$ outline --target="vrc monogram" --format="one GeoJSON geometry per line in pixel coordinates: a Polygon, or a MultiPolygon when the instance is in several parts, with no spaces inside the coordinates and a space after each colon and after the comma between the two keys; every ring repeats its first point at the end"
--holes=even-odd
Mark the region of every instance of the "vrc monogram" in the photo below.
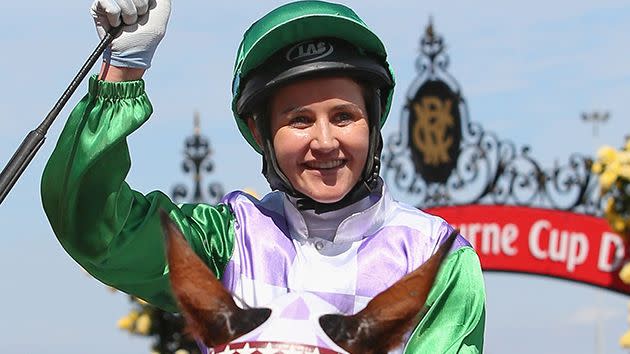
{"type": "Polygon", "coordinates": [[[423,154],[423,159],[425,164],[436,166],[450,161],[448,151],[453,143],[453,137],[447,135],[447,129],[453,126],[454,120],[450,112],[452,104],[451,100],[446,100],[442,101],[439,97],[433,96],[422,97],[421,102],[414,102],[412,107],[417,118],[413,128],[413,134],[412,138],[415,145],[423,154]]]}

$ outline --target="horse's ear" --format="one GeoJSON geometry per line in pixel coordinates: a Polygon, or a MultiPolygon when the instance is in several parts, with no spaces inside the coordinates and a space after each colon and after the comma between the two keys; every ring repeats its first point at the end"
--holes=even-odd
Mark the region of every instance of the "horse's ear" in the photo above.
{"type": "Polygon", "coordinates": [[[235,303],[231,295],[216,278],[212,272],[195,253],[190,247],[181,232],[164,211],[160,210],[161,221],[166,240],[166,247],[169,266],[169,275],[173,293],[186,320],[188,332],[203,341],[206,346],[211,347],[228,343],[262,324],[270,316],[271,310],[264,308],[241,309],[235,303]]]}
{"type": "Polygon", "coordinates": [[[439,248],[437,252],[416,270],[410,273],[372,299],[363,310],[353,316],[347,316],[336,314],[329,314],[321,316],[319,320],[321,327],[334,342],[351,353],[359,353],[374,354],[385,353],[401,344],[405,333],[421,320],[425,313],[423,308],[442,262],[446,257],[459,231],[455,229],[439,248]]]}

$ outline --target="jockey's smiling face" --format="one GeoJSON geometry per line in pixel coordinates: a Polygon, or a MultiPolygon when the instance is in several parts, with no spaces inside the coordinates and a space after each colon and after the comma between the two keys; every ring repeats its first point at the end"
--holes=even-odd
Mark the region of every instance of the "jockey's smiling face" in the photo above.
{"type": "Polygon", "coordinates": [[[326,77],[301,80],[278,89],[270,100],[271,134],[279,167],[296,190],[321,203],[332,203],[341,200],[354,186],[361,176],[367,157],[369,145],[369,129],[362,87],[351,79],[344,77],[326,77]]]}

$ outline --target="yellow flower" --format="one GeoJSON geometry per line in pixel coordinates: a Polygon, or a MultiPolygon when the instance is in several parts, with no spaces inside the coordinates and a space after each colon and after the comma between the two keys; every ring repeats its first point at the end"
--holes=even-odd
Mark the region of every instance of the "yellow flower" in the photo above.
{"type": "Polygon", "coordinates": [[[613,148],[609,146],[605,145],[600,148],[597,153],[598,158],[601,162],[605,164],[609,163],[613,161],[617,158],[617,151],[613,148]]]}
{"type": "Polygon", "coordinates": [[[606,165],[605,172],[609,172],[615,174],[615,175],[619,175],[621,169],[621,165],[619,161],[617,160],[615,160],[606,165]]]}
{"type": "Polygon", "coordinates": [[[621,151],[617,153],[617,160],[621,163],[626,165],[630,164],[630,151],[626,151],[628,150],[624,151],[621,151]]]}
{"type": "Polygon", "coordinates": [[[601,163],[599,162],[595,162],[591,167],[591,171],[596,174],[601,174],[603,170],[603,167],[601,163]]]}
{"type": "Polygon", "coordinates": [[[133,321],[127,316],[125,316],[117,321],[117,324],[118,328],[125,330],[130,330],[133,324],[133,321]]]}
{"type": "Polygon", "coordinates": [[[173,354],[190,354],[189,351],[188,351],[184,349],[179,349],[173,354]]]}
{"type": "Polygon", "coordinates": [[[626,231],[626,223],[622,220],[624,219],[617,219],[613,225],[613,230],[617,231],[616,232],[621,234],[625,232],[623,231],[626,231]]]}
{"type": "Polygon", "coordinates": [[[621,234],[625,233],[626,225],[627,227],[627,222],[622,215],[618,214],[615,210],[608,210],[608,204],[605,211],[605,216],[609,224],[614,231],[621,234]]]}
{"type": "Polygon", "coordinates": [[[145,313],[141,315],[140,315],[137,320],[135,324],[135,332],[140,333],[138,334],[146,335],[150,332],[151,326],[151,319],[149,315],[145,313]]]}
{"type": "Polygon", "coordinates": [[[617,174],[616,174],[612,172],[607,169],[604,173],[602,173],[599,179],[600,188],[601,188],[604,192],[609,190],[612,184],[617,178],[617,174]]]}
{"type": "Polygon", "coordinates": [[[619,176],[625,179],[630,181],[630,165],[623,165],[625,166],[621,166],[619,170],[619,176]]]}
{"type": "Polygon", "coordinates": [[[621,347],[626,348],[630,348],[630,330],[629,330],[620,338],[619,343],[621,347]]]}
{"type": "Polygon", "coordinates": [[[619,274],[620,279],[626,284],[630,284],[630,263],[626,263],[622,268],[619,274]]]}
{"type": "Polygon", "coordinates": [[[134,323],[138,317],[139,315],[137,311],[130,311],[128,315],[118,320],[117,325],[120,329],[131,331],[132,328],[134,323]]]}

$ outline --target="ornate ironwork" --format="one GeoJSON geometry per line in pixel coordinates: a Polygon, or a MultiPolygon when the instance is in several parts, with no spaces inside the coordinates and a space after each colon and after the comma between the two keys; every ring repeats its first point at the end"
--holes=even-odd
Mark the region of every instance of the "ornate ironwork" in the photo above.
{"type": "Polygon", "coordinates": [[[193,181],[193,193],[191,198],[189,198],[189,189],[183,184],[178,184],[173,188],[172,195],[173,199],[178,202],[184,201],[197,202],[207,202],[213,204],[219,202],[224,194],[224,190],[221,184],[214,182],[209,184],[207,188],[207,193],[203,192],[202,185],[203,173],[209,173],[213,171],[214,165],[210,158],[212,151],[209,140],[205,137],[201,135],[199,113],[195,111],[194,118],[194,134],[185,140],[184,160],[182,163],[182,170],[186,173],[192,173],[193,181]]]}
{"type": "Polygon", "coordinates": [[[576,154],[569,157],[568,161],[561,163],[556,162],[552,167],[544,167],[534,159],[528,146],[517,147],[513,142],[497,137],[494,133],[484,130],[480,124],[470,121],[466,101],[455,78],[447,71],[449,60],[442,37],[436,34],[431,19],[420,44],[420,55],[416,63],[418,74],[408,90],[400,121],[400,130],[387,139],[383,156],[383,176],[394,193],[405,195],[408,201],[422,208],[452,205],[475,204],[508,204],[564,210],[593,215],[602,215],[603,209],[599,195],[596,176],[591,173],[592,158],[576,154]],[[456,97],[461,123],[461,140],[455,166],[444,179],[437,181],[433,178],[422,178],[427,171],[418,171],[418,164],[414,164],[410,144],[409,127],[414,101],[419,90],[427,83],[440,81],[448,85],[456,97]]]}

